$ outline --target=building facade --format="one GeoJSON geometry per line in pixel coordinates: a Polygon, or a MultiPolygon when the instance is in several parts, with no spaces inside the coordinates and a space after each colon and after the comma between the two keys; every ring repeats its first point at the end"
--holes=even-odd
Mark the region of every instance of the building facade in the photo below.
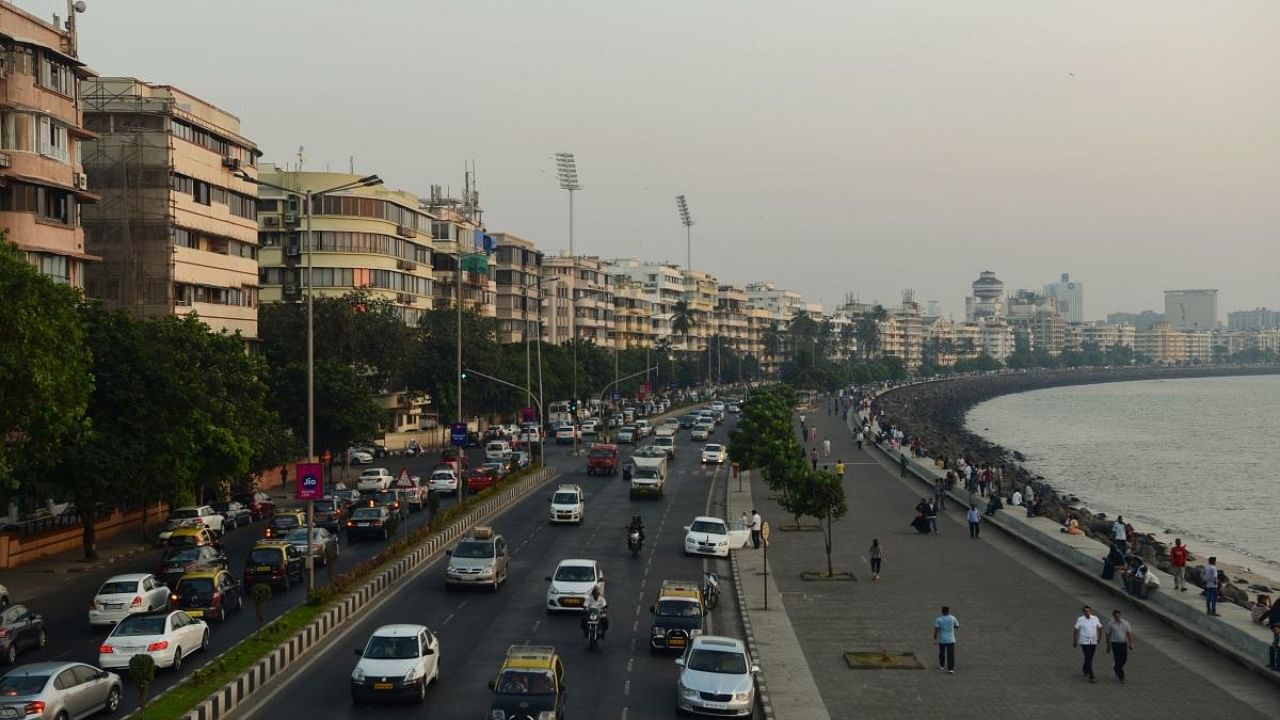
{"type": "Polygon", "coordinates": [[[1188,289],[1186,290],[1168,290],[1164,292],[1165,306],[1165,320],[1171,328],[1181,330],[1211,330],[1218,327],[1218,318],[1217,289],[1188,289]]]}
{"type": "Polygon", "coordinates": [[[530,338],[537,339],[541,337],[541,274],[544,254],[536,249],[533,242],[510,233],[494,233],[496,243],[494,275],[496,292],[496,309],[498,341],[502,343],[521,343],[530,338]]]}
{"type": "Polygon", "coordinates": [[[1067,323],[1084,323],[1084,287],[1083,283],[1071,280],[1068,273],[1062,273],[1058,282],[1044,285],[1043,294],[1056,300],[1058,310],[1067,323]]]}
{"type": "Polygon", "coordinates": [[[238,117],[172,86],[154,84],[127,77],[98,77],[84,82],[84,121],[98,136],[84,142],[83,161],[90,184],[101,197],[98,204],[86,207],[83,217],[88,250],[102,260],[89,266],[86,273],[86,295],[144,317],[194,313],[214,331],[240,332],[247,340],[257,338],[258,274],[259,244],[255,186],[259,149],[241,134],[238,117]]]}
{"type": "Polygon", "coordinates": [[[497,287],[495,279],[493,253],[497,246],[493,238],[485,233],[477,194],[468,188],[461,199],[447,197],[440,186],[432,186],[430,197],[420,200],[419,208],[431,217],[430,231],[434,274],[434,299],[436,306],[454,305],[458,300],[461,287],[461,305],[483,317],[497,318],[497,287]]]}
{"type": "Polygon", "coordinates": [[[1280,311],[1258,308],[1253,310],[1231,312],[1227,313],[1229,330],[1256,330],[1280,328],[1280,311]]]}
{"type": "Polygon", "coordinates": [[[555,257],[544,257],[542,268],[542,285],[544,296],[543,321],[543,340],[558,345],[574,338],[595,343],[599,347],[612,347],[614,324],[614,299],[610,281],[610,266],[595,256],[571,256],[566,253],[555,257]]]}
{"type": "Polygon", "coordinates": [[[1107,323],[1118,326],[1123,325],[1130,325],[1137,331],[1147,331],[1154,323],[1166,321],[1163,313],[1158,313],[1152,310],[1145,310],[1138,313],[1126,312],[1109,313],[1106,318],[1107,323]]]}
{"type": "Polygon", "coordinates": [[[90,207],[98,197],[89,191],[88,179],[81,164],[82,143],[97,136],[84,128],[80,98],[82,82],[94,76],[78,58],[71,33],[4,2],[0,7],[0,51],[3,55],[0,76],[0,228],[40,273],[59,283],[84,288],[86,267],[99,259],[87,250],[81,222],[81,208],[90,207]]]}

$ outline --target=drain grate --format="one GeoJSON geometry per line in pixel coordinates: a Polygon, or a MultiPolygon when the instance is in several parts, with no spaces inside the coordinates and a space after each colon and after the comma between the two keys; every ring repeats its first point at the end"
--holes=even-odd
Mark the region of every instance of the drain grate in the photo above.
{"type": "Polygon", "coordinates": [[[895,669],[902,670],[923,670],[924,666],[913,652],[891,652],[883,650],[876,650],[847,652],[844,656],[847,664],[852,669],[887,670],[895,669]]]}

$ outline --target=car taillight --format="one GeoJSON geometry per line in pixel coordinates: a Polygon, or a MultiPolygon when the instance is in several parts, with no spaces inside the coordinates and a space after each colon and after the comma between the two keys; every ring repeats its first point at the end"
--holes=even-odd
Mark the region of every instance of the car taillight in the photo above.
{"type": "Polygon", "coordinates": [[[131,607],[140,607],[142,604],[142,598],[139,596],[135,596],[131,603],[131,607]]]}
{"type": "Polygon", "coordinates": [[[179,597],[176,593],[172,593],[169,597],[170,603],[173,607],[176,607],[179,601],[179,597]]]}
{"type": "Polygon", "coordinates": [[[215,591],[212,596],[211,600],[210,607],[215,608],[219,607],[222,599],[222,593],[219,591],[215,591]]]}
{"type": "Polygon", "coordinates": [[[24,709],[25,715],[42,715],[46,708],[46,703],[42,701],[33,701],[25,704],[24,709]]]}
{"type": "Polygon", "coordinates": [[[273,535],[271,527],[266,529],[265,537],[269,538],[273,535]]]}
{"type": "Polygon", "coordinates": [[[277,577],[284,575],[285,569],[283,566],[278,566],[273,568],[272,575],[277,577]]]}
{"type": "Polygon", "coordinates": [[[147,649],[146,647],[147,652],[151,652],[163,650],[167,649],[169,644],[167,641],[158,641],[148,644],[147,649]]]}
{"type": "Polygon", "coordinates": [[[99,654],[110,654],[114,653],[114,648],[110,645],[104,644],[99,646],[99,654]]]}
{"type": "Polygon", "coordinates": [[[97,608],[97,603],[96,598],[90,601],[89,605],[89,609],[93,610],[97,608]]]}
{"type": "Polygon", "coordinates": [[[0,628],[0,638],[7,638],[9,635],[9,629],[5,628],[0,628]]]}
{"type": "Polygon", "coordinates": [[[351,521],[347,521],[345,525],[346,525],[346,527],[350,528],[354,526],[354,523],[351,521]]]}
{"type": "Polygon", "coordinates": [[[193,524],[197,526],[203,526],[204,524],[204,520],[200,518],[196,518],[195,520],[194,518],[193,524]]]}

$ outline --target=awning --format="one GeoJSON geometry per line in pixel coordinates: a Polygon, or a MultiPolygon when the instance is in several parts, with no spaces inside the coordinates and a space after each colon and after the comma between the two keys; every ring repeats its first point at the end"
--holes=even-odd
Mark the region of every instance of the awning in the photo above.
{"type": "Polygon", "coordinates": [[[46,179],[37,177],[14,173],[7,173],[3,177],[7,179],[23,182],[28,184],[45,186],[61,189],[73,194],[79,199],[95,203],[101,201],[101,196],[97,194],[75,188],[75,187],[46,179]]]}
{"type": "Polygon", "coordinates": [[[60,59],[69,64],[76,67],[81,67],[87,64],[72,56],[67,54],[58,48],[52,47],[42,42],[19,36],[0,30],[0,36],[8,39],[15,43],[40,49],[56,56],[60,59]]]}

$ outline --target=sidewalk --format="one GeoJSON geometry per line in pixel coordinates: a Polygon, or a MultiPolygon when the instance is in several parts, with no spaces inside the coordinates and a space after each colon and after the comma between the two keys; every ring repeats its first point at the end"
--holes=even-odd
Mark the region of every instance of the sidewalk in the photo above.
{"type": "MultiPolygon", "coordinates": [[[[752,480],[753,502],[775,529],[768,557],[777,591],[766,615],[748,593],[748,614],[757,629],[779,596],[825,707],[836,717],[955,719],[987,720],[992,717],[1111,718],[1126,715],[1168,718],[1230,717],[1234,720],[1274,717],[1274,686],[1174,632],[1140,606],[1074,574],[1067,573],[991,526],[976,540],[970,539],[957,502],[939,516],[940,536],[921,536],[908,526],[922,493],[918,480],[903,481],[880,465],[870,449],[859,454],[840,418],[809,411],[809,424],[833,442],[831,462],[845,460],[850,513],[834,524],[834,569],[855,573],[857,582],[803,581],[800,573],[826,569],[821,533],[777,530],[791,519],[769,497],[759,477],[752,480]],[[1069,645],[1072,624],[1086,602],[1108,618],[1113,607],[1122,610],[1134,629],[1138,648],[1130,657],[1126,686],[1111,677],[1109,657],[1100,650],[1094,665],[1098,683],[1091,686],[1081,675],[1081,654],[1069,645]],[[959,619],[956,675],[938,673],[931,621],[948,604],[959,619]],[[856,670],[848,667],[843,654],[854,651],[915,653],[920,670],[856,670]],[[873,537],[880,539],[885,557],[881,581],[871,582],[865,553],[873,537]]],[[[766,674],[777,718],[803,720],[807,715],[784,712],[775,692],[779,682],[766,674]]],[[[737,552],[748,587],[754,583],[745,567],[752,551],[737,552]]],[[[761,660],[767,671],[778,664],[760,642],[761,660]]]]}
{"type": "Polygon", "coordinates": [[[26,603],[57,590],[67,581],[76,578],[81,574],[111,567],[141,553],[148,551],[153,547],[140,541],[135,533],[127,532],[97,541],[98,561],[88,561],[83,558],[83,551],[79,549],[45,557],[12,569],[0,570],[0,581],[10,593],[10,601],[16,603],[26,603]]]}

